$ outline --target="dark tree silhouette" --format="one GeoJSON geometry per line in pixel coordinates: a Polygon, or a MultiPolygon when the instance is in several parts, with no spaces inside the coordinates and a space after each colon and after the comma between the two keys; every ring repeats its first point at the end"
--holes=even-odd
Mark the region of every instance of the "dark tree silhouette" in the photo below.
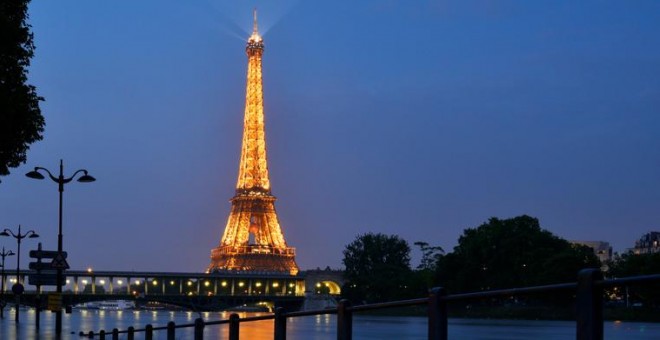
{"type": "MultiPolygon", "coordinates": [[[[621,255],[617,255],[609,265],[608,276],[614,278],[618,278],[630,276],[660,274],[660,253],[636,254],[630,251],[621,255]]],[[[641,302],[649,306],[656,307],[660,306],[660,293],[655,285],[645,285],[633,285],[629,286],[628,291],[629,298],[634,302],[641,302]]],[[[624,288],[618,291],[625,297],[624,288]]]]}
{"type": "Polygon", "coordinates": [[[35,87],[27,83],[27,77],[30,60],[34,53],[33,35],[30,31],[30,26],[27,22],[28,15],[27,10],[29,0],[8,0],[0,2],[0,177],[9,174],[9,169],[14,168],[26,162],[26,153],[31,143],[42,139],[42,134],[45,123],[38,104],[43,98],[37,95],[35,87]]]}
{"type": "Polygon", "coordinates": [[[395,235],[390,235],[368,233],[359,236],[345,248],[343,263],[345,267],[345,276],[346,282],[342,290],[342,295],[355,302],[378,302],[397,299],[408,295],[407,283],[411,272],[410,265],[410,248],[407,242],[395,235]]]}
{"type": "Polygon", "coordinates": [[[452,292],[465,292],[483,290],[508,288],[575,281],[579,270],[585,268],[600,268],[600,262],[591,249],[585,246],[574,245],[541,228],[539,222],[535,217],[523,216],[502,220],[494,218],[476,228],[469,228],[465,230],[453,252],[440,257],[438,262],[437,273],[440,284],[452,292]]]}

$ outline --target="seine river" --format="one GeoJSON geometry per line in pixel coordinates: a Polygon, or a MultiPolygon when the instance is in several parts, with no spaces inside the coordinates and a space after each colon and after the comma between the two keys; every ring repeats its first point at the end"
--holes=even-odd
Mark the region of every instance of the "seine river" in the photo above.
{"type": "MultiPolygon", "coordinates": [[[[468,319],[449,319],[449,338],[454,339],[575,339],[575,323],[566,321],[535,321],[468,319]]],[[[150,323],[155,326],[164,326],[171,320],[178,324],[192,323],[200,314],[196,313],[179,311],[119,311],[75,310],[70,314],[64,314],[63,325],[65,339],[82,339],[77,335],[80,331],[121,329],[126,329],[130,326],[141,328],[150,323]]],[[[391,317],[354,315],[354,339],[426,339],[426,320],[422,317],[391,317]]],[[[38,335],[35,331],[35,311],[30,309],[22,309],[18,326],[14,322],[14,310],[5,310],[5,318],[0,321],[0,339],[53,339],[54,313],[43,312],[41,318],[41,330],[38,335]]],[[[295,340],[325,340],[336,339],[336,324],[334,315],[290,318],[287,327],[287,338],[295,340]]],[[[605,322],[605,339],[660,339],[660,323],[613,322],[605,322]]],[[[241,324],[241,339],[272,339],[273,321],[261,321],[241,324]]],[[[205,339],[225,339],[228,334],[227,326],[206,326],[205,331],[205,339]]],[[[228,313],[210,312],[201,314],[204,319],[209,321],[228,318],[228,313]]],[[[191,339],[193,335],[192,330],[177,329],[177,339],[191,339]]],[[[166,334],[162,331],[155,331],[154,339],[166,339],[166,334]]],[[[143,334],[136,334],[136,340],[145,338],[143,334]]]]}

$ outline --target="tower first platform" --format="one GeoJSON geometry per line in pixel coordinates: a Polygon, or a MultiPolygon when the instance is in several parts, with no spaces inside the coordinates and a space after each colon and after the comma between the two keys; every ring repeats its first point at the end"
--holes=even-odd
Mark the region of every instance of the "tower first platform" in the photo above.
{"type": "Polygon", "coordinates": [[[208,268],[208,272],[226,271],[268,273],[287,273],[295,276],[299,270],[295,260],[295,248],[289,247],[285,240],[279,223],[274,204],[276,199],[271,193],[270,182],[267,163],[264,117],[262,73],[262,58],[264,50],[263,38],[258,34],[256,9],[254,15],[254,30],[247,43],[246,50],[248,61],[245,112],[241,155],[235,196],[231,200],[231,211],[220,244],[211,251],[211,262],[208,268]]]}

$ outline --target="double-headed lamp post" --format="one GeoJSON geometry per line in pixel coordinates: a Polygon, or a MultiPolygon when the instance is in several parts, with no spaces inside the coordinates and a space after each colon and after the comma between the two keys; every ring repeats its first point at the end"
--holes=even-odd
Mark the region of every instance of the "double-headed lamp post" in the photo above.
{"type": "Polygon", "coordinates": [[[18,227],[18,233],[15,233],[9,229],[5,228],[0,234],[0,236],[10,236],[14,237],[17,241],[17,250],[16,283],[12,286],[12,290],[16,295],[16,309],[15,320],[18,324],[19,320],[19,306],[20,296],[24,289],[20,282],[20,248],[22,239],[26,238],[36,238],[40,236],[33,230],[30,230],[25,233],[21,233],[21,224],[18,227]]]}
{"type": "Polygon", "coordinates": [[[6,303],[4,298],[5,288],[5,257],[16,255],[10,250],[5,250],[4,245],[0,253],[1,261],[0,268],[1,266],[0,285],[0,318],[4,318],[4,308],[6,303]]]}
{"type": "MultiPolygon", "coordinates": [[[[83,183],[94,182],[95,178],[89,175],[87,170],[83,169],[80,169],[74,172],[72,176],[65,178],[63,174],[63,161],[60,159],[59,176],[55,177],[48,169],[41,167],[35,167],[33,171],[28,172],[26,176],[33,179],[38,179],[40,180],[45,178],[40,171],[44,171],[52,181],[58,184],[59,198],[59,212],[58,235],[58,245],[57,252],[61,259],[63,248],[62,217],[63,197],[64,185],[72,181],[78,174],[82,174],[77,181],[83,183]]],[[[62,326],[62,312],[61,309],[56,312],[56,334],[59,338],[61,334],[62,326]]],[[[62,269],[58,267],[56,279],[57,281],[57,293],[62,293],[62,269]]]]}

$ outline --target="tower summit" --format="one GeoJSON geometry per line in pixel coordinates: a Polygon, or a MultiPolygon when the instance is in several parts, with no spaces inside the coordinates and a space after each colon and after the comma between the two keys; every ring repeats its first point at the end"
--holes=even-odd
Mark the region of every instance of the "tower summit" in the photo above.
{"type": "Polygon", "coordinates": [[[264,49],[263,40],[258,31],[256,9],[254,10],[254,29],[247,42],[246,51],[248,62],[243,134],[240,162],[235,194],[231,200],[231,211],[219,246],[211,250],[211,262],[208,268],[208,272],[221,271],[230,271],[265,272],[297,274],[298,267],[295,261],[295,248],[288,247],[282,233],[274,205],[276,199],[271,193],[270,182],[267,164],[264,115],[262,72],[262,57],[264,49]]]}

